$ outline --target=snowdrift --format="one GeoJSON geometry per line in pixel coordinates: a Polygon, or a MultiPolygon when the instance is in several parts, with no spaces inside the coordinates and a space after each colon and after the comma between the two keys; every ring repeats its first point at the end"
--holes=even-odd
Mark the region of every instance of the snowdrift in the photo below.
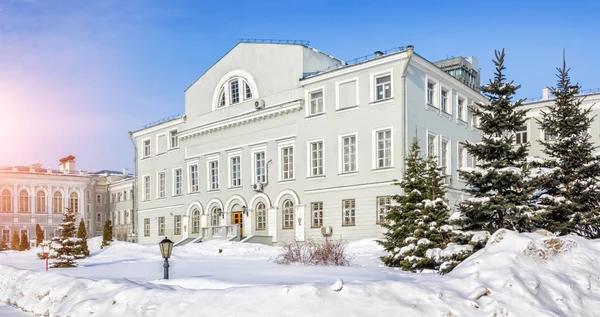
{"type": "Polygon", "coordinates": [[[128,269],[116,256],[127,256],[128,260],[145,267],[160,260],[157,248],[120,243],[101,251],[92,251],[94,256],[82,262],[83,267],[57,273],[30,270],[9,261],[10,253],[0,254],[0,300],[32,313],[50,316],[231,316],[357,316],[597,316],[600,309],[600,240],[587,240],[576,236],[550,237],[534,233],[521,234],[505,230],[500,230],[491,236],[486,247],[467,259],[452,272],[444,276],[433,274],[410,274],[379,266],[375,260],[382,250],[371,241],[362,241],[349,246],[364,266],[351,268],[277,266],[268,261],[270,256],[277,253],[278,248],[237,243],[224,245],[210,244],[176,248],[177,253],[173,261],[196,262],[190,267],[180,266],[180,277],[167,281],[121,278],[118,268],[128,269]],[[101,265],[105,261],[113,261],[110,272],[87,274],[85,266],[101,265]],[[202,270],[212,272],[207,274],[193,269],[204,263],[202,270]],[[215,247],[224,248],[223,257],[215,251],[215,247]],[[233,279],[225,280],[229,273],[234,275],[233,279]],[[108,278],[95,278],[104,273],[108,278]],[[265,274],[255,279],[255,274],[265,274]]]}

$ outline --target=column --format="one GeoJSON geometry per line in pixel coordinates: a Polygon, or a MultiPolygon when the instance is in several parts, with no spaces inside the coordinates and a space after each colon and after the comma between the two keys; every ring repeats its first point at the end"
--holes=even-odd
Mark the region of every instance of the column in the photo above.
{"type": "Polygon", "coordinates": [[[277,242],[277,208],[275,207],[269,207],[267,211],[267,228],[268,233],[272,238],[272,242],[275,243],[277,242]]]}
{"type": "Polygon", "coordinates": [[[295,217],[296,215],[295,224],[295,236],[297,241],[305,241],[305,227],[306,223],[305,218],[306,220],[305,213],[305,205],[300,205],[296,207],[295,217]]]}

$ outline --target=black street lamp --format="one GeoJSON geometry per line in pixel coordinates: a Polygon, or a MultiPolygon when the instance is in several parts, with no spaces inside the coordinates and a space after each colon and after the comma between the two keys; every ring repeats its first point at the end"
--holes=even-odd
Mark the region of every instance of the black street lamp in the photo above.
{"type": "Polygon", "coordinates": [[[159,245],[162,256],[165,260],[163,267],[164,267],[164,279],[169,279],[169,266],[168,259],[170,258],[172,251],[173,246],[173,242],[166,237],[159,243],[159,245]]]}

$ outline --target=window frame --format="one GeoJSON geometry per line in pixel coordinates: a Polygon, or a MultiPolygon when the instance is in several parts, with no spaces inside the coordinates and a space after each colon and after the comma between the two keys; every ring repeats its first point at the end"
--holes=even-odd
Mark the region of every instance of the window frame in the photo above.
{"type": "Polygon", "coordinates": [[[311,220],[311,228],[319,228],[323,227],[323,201],[319,201],[315,202],[311,202],[310,204],[311,220]],[[315,209],[315,207],[316,206],[319,208],[315,209]]]}
{"type": "MultiPolygon", "coordinates": [[[[392,126],[388,126],[386,127],[382,127],[376,128],[372,130],[372,170],[384,170],[394,168],[394,130],[392,126]],[[379,132],[385,132],[389,130],[390,132],[390,151],[389,149],[390,157],[390,166],[379,167],[379,141],[378,136],[379,132]]],[[[383,159],[385,164],[385,153],[383,159]]],[[[385,152],[385,147],[383,151],[385,152]]]]}
{"type": "Polygon", "coordinates": [[[260,201],[256,204],[255,211],[256,219],[256,223],[255,230],[259,231],[263,231],[267,230],[267,208],[265,203],[261,201],[260,201]],[[258,213],[262,212],[263,213],[262,217],[263,217],[262,221],[259,220],[260,214],[258,213]],[[262,211],[258,208],[261,204],[263,206],[262,211]],[[262,226],[258,225],[262,223],[262,226]]]}
{"type": "Polygon", "coordinates": [[[219,170],[220,166],[219,162],[219,158],[217,157],[218,158],[213,158],[209,160],[207,158],[207,191],[218,191],[220,188],[219,170]],[[217,164],[213,166],[214,162],[215,163],[217,164]],[[214,176],[213,172],[215,172],[214,176]]]}
{"type": "Polygon", "coordinates": [[[265,184],[268,182],[266,172],[266,148],[267,147],[263,146],[258,148],[253,148],[251,151],[251,155],[252,177],[252,184],[261,183],[265,184]],[[262,160],[262,167],[257,163],[262,160]],[[257,156],[262,154],[262,158],[257,158],[257,156]]]}
{"type": "Polygon", "coordinates": [[[192,194],[199,193],[199,166],[198,162],[194,162],[192,163],[188,163],[187,167],[188,179],[187,185],[188,189],[188,194],[192,194]],[[191,171],[193,167],[195,167],[195,171],[191,171]],[[195,180],[195,185],[194,183],[195,180]]]}
{"type": "MultiPolygon", "coordinates": [[[[338,145],[339,143],[338,152],[338,166],[339,164],[338,173],[341,174],[350,174],[358,172],[359,148],[358,143],[358,132],[352,132],[350,133],[342,134],[338,136],[338,145]],[[345,161],[346,157],[345,150],[345,144],[344,142],[346,138],[351,138],[354,137],[354,162],[350,161],[348,162],[345,161]],[[353,162],[354,164],[354,169],[346,170],[346,165],[347,163],[351,166],[353,162]]],[[[349,153],[350,158],[353,156],[349,153]]]]}
{"type": "Polygon", "coordinates": [[[144,218],[144,237],[149,237],[150,235],[150,218],[144,218]]]}
{"type": "Polygon", "coordinates": [[[169,150],[179,149],[179,140],[177,135],[178,133],[178,129],[173,129],[168,132],[169,137],[169,150]],[[173,135],[173,132],[175,132],[175,135],[173,135]]]}
{"type": "Polygon", "coordinates": [[[342,227],[355,226],[356,224],[356,199],[352,198],[350,199],[343,199],[342,202],[342,227]],[[346,216],[346,212],[347,208],[346,203],[351,203],[351,208],[352,213],[348,216],[348,220],[353,220],[347,222],[346,216]]]}
{"type": "Polygon", "coordinates": [[[523,126],[519,127],[515,132],[515,145],[527,144],[529,141],[529,122],[525,122],[523,126]],[[525,138],[525,142],[520,142],[518,141],[523,141],[523,134],[525,138]],[[524,131],[519,129],[524,128],[524,131]]]}
{"type": "Polygon", "coordinates": [[[360,86],[359,77],[355,77],[351,78],[348,78],[340,81],[336,81],[335,84],[335,105],[336,111],[341,110],[349,109],[357,107],[359,107],[360,103],[360,86]],[[343,106],[340,105],[340,86],[351,82],[355,82],[356,90],[356,103],[355,105],[343,106]]]}
{"type": "Polygon", "coordinates": [[[55,214],[59,214],[63,212],[64,206],[64,195],[60,190],[59,192],[58,190],[54,192],[52,196],[53,204],[53,208],[52,213],[55,214]],[[59,204],[60,208],[55,208],[57,207],[57,203],[59,204]],[[58,197],[57,198],[57,193],[60,196],[58,197]]]}
{"type": "Polygon", "coordinates": [[[236,153],[228,155],[228,172],[229,188],[237,188],[242,187],[242,159],[241,152],[236,152],[236,153]],[[234,171],[235,168],[237,163],[237,171],[234,171]]]}
{"type": "Polygon", "coordinates": [[[36,192],[35,201],[35,213],[38,214],[46,214],[47,212],[47,196],[45,191],[43,190],[39,190],[36,192]],[[42,200],[42,202],[40,205],[40,200],[42,200]],[[40,197],[40,194],[42,194],[42,197],[40,197]]]}
{"type": "Polygon", "coordinates": [[[164,236],[166,231],[165,228],[165,218],[164,216],[160,216],[159,218],[158,216],[158,235],[160,236],[164,236]]]}
{"type": "Polygon", "coordinates": [[[429,130],[426,130],[426,153],[425,153],[427,157],[432,156],[430,145],[431,144],[433,145],[433,155],[437,156],[439,160],[439,134],[436,133],[429,130]],[[431,143],[430,142],[430,137],[433,137],[433,143],[431,143]]]}
{"type": "Polygon", "coordinates": [[[151,138],[145,138],[147,139],[142,139],[142,159],[146,159],[151,157],[151,138]]]}
{"type": "MultiPolygon", "coordinates": [[[[166,171],[162,170],[164,171],[161,171],[157,172],[157,190],[156,194],[157,199],[165,199],[166,197],[166,186],[167,182],[166,175],[166,171]]],[[[127,191],[123,192],[126,193],[126,192],[127,191]]]]}
{"type": "Polygon", "coordinates": [[[0,192],[0,212],[3,213],[13,213],[13,206],[12,208],[13,202],[13,197],[12,192],[10,189],[6,188],[2,188],[0,192]],[[6,196],[5,193],[9,193],[6,196]]]}
{"type": "Polygon", "coordinates": [[[279,175],[279,182],[288,182],[295,181],[296,172],[295,169],[296,162],[295,157],[296,152],[295,147],[295,140],[289,140],[291,141],[282,142],[278,143],[278,147],[279,175]],[[286,164],[284,161],[286,157],[291,158],[291,165],[289,161],[286,164]],[[287,152],[284,156],[284,150],[287,150],[287,152]],[[289,153],[289,149],[291,149],[291,154],[289,153]],[[288,167],[287,170],[284,168],[288,167]]]}
{"type": "Polygon", "coordinates": [[[377,196],[376,199],[376,224],[386,224],[390,222],[385,219],[389,211],[389,209],[392,204],[392,198],[391,194],[386,196],[377,196]],[[381,200],[387,201],[386,202],[385,209],[387,210],[383,211],[382,209],[381,200]],[[383,218],[382,216],[383,213],[383,218]]]}
{"type": "MultiPolygon", "coordinates": [[[[452,148],[452,144],[451,139],[445,136],[442,136],[440,142],[440,154],[438,160],[439,167],[440,167],[446,176],[450,177],[451,175],[452,148]],[[444,143],[447,144],[444,149],[444,143]],[[446,161],[444,165],[444,160],[446,161]]],[[[446,178],[446,182],[450,179],[446,178]]]]}
{"type": "Polygon", "coordinates": [[[31,204],[30,199],[31,201],[31,196],[28,190],[24,188],[23,188],[19,190],[18,201],[18,213],[30,213],[31,211],[31,204]],[[24,192],[27,195],[23,195],[24,192]]]}
{"type": "Polygon", "coordinates": [[[144,192],[143,201],[150,201],[151,199],[151,176],[149,175],[144,175],[142,176],[143,184],[143,190],[144,192]]]}
{"type": "Polygon", "coordinates": [[[451,88],[445,85],[440,82],[440,107],[439,107],[442,114],[448,115],[452,115],[453,99],[452,100],[453,93],[451,88]],[[446,94],[445,103],[444,108],[442,104],[444,99],[443,95],[444,91],[446,94]]]}
{"type": "Polygon", "coordinates": [[[462,123],[466,124],[468,119],[468,109],[467,98],[463,96],[459,93],[456,93],[456,105],[457,109],[456,110],[457,116],[457,120],[462,123]],[[460,101],[462,101],[462,110],[458,107],[460,107],[460,101]]]}
{"type": "Polygon", "coordinates": [[[395,98],[393,69],[391,67],[390,69],[379,71],[381,72],[371,73],[370,76],[370,103],[373,104],[380,103],[384,103],[387,101],[391,102],[395,98]],[[387,76],[391,77],[389,83],[390,92],[390,96],[385,98],[385,93],[383,98],[378,98],[377,88],[378,86],[377,79],[387,76]]]}
{"type": "Polygon", "coordinates": [[[285,230],[294,229],[295,223],[295,206],[291,199],[285,199],[282,204],[282,229],[285,230]],[[286,219],[286,216],[291,217],[291,220],[290,218],[286,219]],[[290,203],[290,206],[287,206],[287,203],[290,203]]]}
{"type": "Polygon", "coordinates": [[[199,234],[200,232],[201,223],[200,216],[201,218],[201,213],[199,209],[198,208],[194,208],[191,213],[191,223],[192,221],[191,228],[191,234],[199,234]]]}
{"type": "Polygon", "coordinates": [[[307,103],[306,112],[305,116],[308,118],[309,117],[313,117],[323,115],[326,113],[326,108],[325,99],[326,95],[325,90],[323,86],[319,87],[316,87],[307,91],[306,93],[306,97],[307,103]],[[313,112],[312,109],[313,98],[313,94],[319,94],[317,93],[321,93],[321,97],[319,98],[315,98],[316,100],[320,99],[321,103],[321,111],[319,112],[313,112]]]}
{"type": "Polygon", "coordinates": [[[181,215],[174,215],[174,235],[181,235],[181,227],[182,229],[181,223],[182,219],[181,215]]]}
{"type": "MultiPolygon", "coordinates": [[[[325,141],[323,137],[319,139],[315,139],[307,141],[307,165],[308,163],[307,170],[307,178],[321,178],[325,176],[325,141]],[[322,145],[320,150],[321,154],[320,161],[321,165],[319,166],[318,165],[313,167],[313,144],[320,144],[322,145]],[[316,168],[318,172],[319,167],[321,168],[321,174],[317,173],[313,173],[313,169],[316,168]]],[[[319,162],[319,158],[317,155],[317,162],[319,162]]],[[[319,151],[319,149],[316,150],[319,151]]]]}
{"type": "Polygon", "coordinates": [[[172,170],[173,175],[172,188],[172,196],[174,197],[181,196],[183,193],[183,174],[182,169],[181,167],[177,167],[172,170]]]}

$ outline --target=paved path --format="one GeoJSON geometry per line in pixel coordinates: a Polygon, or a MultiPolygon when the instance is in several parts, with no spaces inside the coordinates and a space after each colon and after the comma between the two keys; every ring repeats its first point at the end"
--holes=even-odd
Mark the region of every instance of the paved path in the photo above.
{"type": "Polygon", "coordinates": [[[32,316],[12,307],[8,306],[4,304],[0,304],[0,316],[3,317],[30,317],[32,316]]]}

